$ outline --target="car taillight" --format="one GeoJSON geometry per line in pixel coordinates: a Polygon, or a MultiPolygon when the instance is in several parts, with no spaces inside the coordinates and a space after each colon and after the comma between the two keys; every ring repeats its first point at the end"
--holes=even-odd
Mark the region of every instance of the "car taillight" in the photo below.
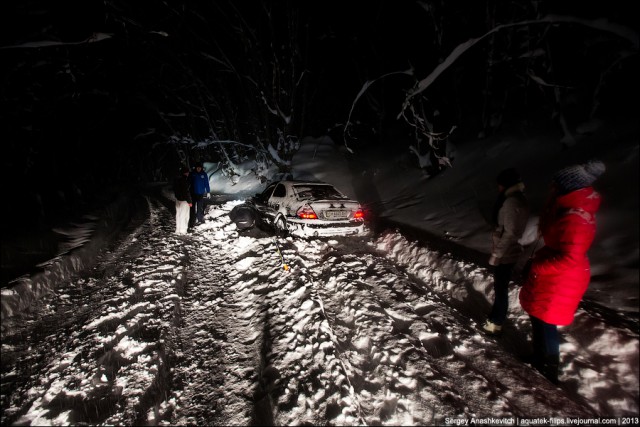
{"type": "Polygon", "coordinates": [[[359,209],[354,213],[353,218],[356,219],[363,219],[364,217],[364,211],[363,213],[362,209],[359,209]]]}
{"type": "Polygon", "coordinates": [[[298,209],[298,210],[296,214],[299,218],[304,219],[316,219],[318,218],[316,214],[310,206],[306,205],[298,209]]]}

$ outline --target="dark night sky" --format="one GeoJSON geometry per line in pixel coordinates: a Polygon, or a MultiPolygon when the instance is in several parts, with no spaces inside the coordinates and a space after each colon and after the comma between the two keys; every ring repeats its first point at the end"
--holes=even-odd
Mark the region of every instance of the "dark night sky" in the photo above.
{"type": "MultiPolygon", "coordinates": [[[[265,115],[255,83],[267,93],[274,80],[272,62],[277,57],[283,92],[279,95],[282,105],[288,105],[292,87],[303,69],[308,70],[295,100],[293,123],[287,131],[298,136],[322,134],[337,124],[344,124],[352,103],[363,84],[386,73],[414,68],[417,80],[426,77],[459,43],[480,36],[499,23],[515,22],[553,13],[588,18],[606,18],[636,29],[637,14],[630,12],[632,2],[622,0],[593,2],[573,1],[428,1],[422,2],[389,0],[301,2],[297,1],[265,2],[265,9],[256,1],[168,1],[82,1],[15,1],[3,7],[1,47],[46,40],[61,42],[59,46],[36,48],[1,48],[2,84],[0,111],[4,138],[3,177],[7,197],[32,205],[36,195],[54,204],[59,190],[69,193],[74,186],[86,194],[111,183],[148,180],[154,167],[171,157],[169,148],[150,150],[174,134],[202,139],[215,127],[218,137],[251,142],[256,132],[264,132],[267,139],[280,125],[265,115]],[[75,44],[98,32],[111,34],[113,38],[95,43],[75,44]],[[211,57],[234,64],[231,70],[211,57]],[[49,187],[37,188],[45,175],[49,187]],[[155,130],[143,138],[135,136],[155,130]]],[[[574,25],[533,27],[503,33],[494,39],[490,87],[487,91],[489,43],[484,42],[464,54],[425,94],[426,109],[442,111],[441,131],[456,123],[460,137],[472,137],[482,128],[483,107],[500,103],[506,121],[539,116],[548,121],[557,106],[550,90],[532,84],[524,77],[529,70],[558,84],[576,89],[567,90],[567,116],[577,121],[583,119],[599,76],[618,56],[633,48],[614,36],[574,25]],[[550,56],[530,62],[513,59],[530,48],[547,48],[550,56]]],[[[409,129],[396,119],[406,92],[416,81],[404,76],[393,76],[372,87],[360,102],[353,118],[383,131],[383,137],[409,136],[409,129]]],[[[615,70],[600,94],[603,115],[637,114],[637,54],[637,45],[634,53],[615,70]]],[[[18,216],[30,223],[43,221],[34,212],[18,216]]]]}

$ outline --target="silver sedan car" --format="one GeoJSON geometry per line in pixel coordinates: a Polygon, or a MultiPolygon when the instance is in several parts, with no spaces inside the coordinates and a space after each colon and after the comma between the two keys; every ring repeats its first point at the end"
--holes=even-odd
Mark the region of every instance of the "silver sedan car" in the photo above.
{"type": "Polygon", "coordinates": [[[302,237],[329,236],[337,236],[355,234],[361,234],[365,232],[364,214],[361,204],[347,197],[332,185],[323,182],[285,180],[272,183],[261,193],[257,194],[247,202],[256,209],[260,221],[273,229],[280,236],[289,234],[302,237]]]}

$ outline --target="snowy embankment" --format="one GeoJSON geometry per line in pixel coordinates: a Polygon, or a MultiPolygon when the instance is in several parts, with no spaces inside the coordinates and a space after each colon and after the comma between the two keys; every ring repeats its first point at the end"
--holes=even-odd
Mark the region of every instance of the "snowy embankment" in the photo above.
{"type": "MultiPolygon", "coordinates": [[[[568,326],[559,328],[561,335],[561,359],[563,381],[572,391],[586,399],[598,413],[624,415],[637,414],[639,409],[638,403],[639,371],[640,364],[637,322],[610,316],[606,318],[588,305],[581,305],[572,324],[568,326]]],[[[376,246],[418,278],[434,287],[435,291],[449,298],[453,306],[468,314],[471,322],[481,323],[484,319],[492,301],[492,280],[487,271],[472,264],[457,261],[453,255],[433,251],[418,242],[410,242],[399,233],[383,236],[376,241],[376,246]]],[[[509,318],[514,327],[509,327],[512,343],[524,344],[530,331],[529,317],[521,307],[518,299],[519,287],[512,284],[509,301],[509,318]]],[[[523,349],[513,348],[517,352],[523,349]]]]}
{"type": "Polygon", "coordinates": [[[2,288],[1,301],[1,320],[11,316],[27,308],[42,297],[55,291],[56,286],[60,283],[71,278],[79,272],[92,266],[96,258],[115,237],[125,228],[130,226],[135,216],[140,215],[146,211],[144,198],[127,193],[121,193],[119,198],[98,211],[84,216],[85,223],[79,224],[70,224],[66,227],[55,229],[58,233],[66,236],[67,242],[61,246],[57,256],[39,265],[42,271],[37,273],[20,277],[12,281],[7,288],[2,288]]]}

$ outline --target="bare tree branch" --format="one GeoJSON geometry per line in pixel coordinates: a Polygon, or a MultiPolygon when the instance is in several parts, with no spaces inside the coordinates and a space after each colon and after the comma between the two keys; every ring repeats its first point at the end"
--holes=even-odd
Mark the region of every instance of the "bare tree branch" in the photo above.
{"type": "MultiPolygon", "coordinates": [[[[348,131],[348,127],[352,124],[351,121],[351,117],[356,104],[358,100],[367,90],[372,84],[387,77],[392,75],[403,74],[413,76],[413,69],[408,69],[410,70],[392,72],[385,74],[373,80],[366,81],[354,100],[351,107],[347,120],[344,127],[343,135],[346,135],[348,131]]],[[[354,153],[348,146],[345,136],[344,139],[345,146],[349,152],[354,153]]]]}
{"type": "Polygon", "coordinates": [[[82,41],[76,42],[72,42],[52,41],[46,40],[33,42],[29,42],[16,45],[0,46],[0,49],[34,48],[39,48],[57,46],[64,46],[81,45],[98,42],[109,39],[113,36],[113,34],[105,33],[93,33],[92,36],[82,41]]]}
{"type": "Polygon", "coordinates": [[[582,25],[606,32],[614,34],[630,42],[635,50],[638,51],[639,41],[639,37],[637,32],[625,26],[610,22],[604,19],[590,20],[569,16],[553,15],[549,15],[540,19],[523,21],[500,25],[492,29],[480,37],[467,40],[467,41],[458,45],[443,62],[438,65],[427,77],[418,82],[415,88],[408,93],[403,106],[403,110],[407,107],[411,99],[428,88],[439,76],[465,52],[480,41],[497,32],[506,28],[542,24],[574,23],[582,25]]]}

